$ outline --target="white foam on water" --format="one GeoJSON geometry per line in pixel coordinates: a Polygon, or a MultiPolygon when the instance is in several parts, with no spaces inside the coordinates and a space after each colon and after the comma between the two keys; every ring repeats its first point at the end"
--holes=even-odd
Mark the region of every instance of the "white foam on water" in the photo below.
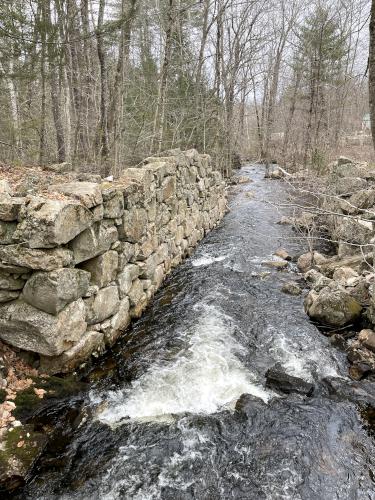
{"type": "Polygon", "coordinates": [[[231,407],[240,396],[245,393],[253,395],[267,401],[273,396],[272,392],[264,390],[256,381],[255,377],[241,362],[236,355],[241,353],[244,349],[233,337],[233,327],[231,319],[214,306],[205,304],[196,307],[194,313],[199,319],[188,331],[175,332],[187,341],[187,347],[177,355],[176,359],[169,363],[155,365],[131,385],[130,389],[126,390],[113,391],[106,395],[107,406],[96,416],[99,420],[112,426],[118,423],[125,418],[150,421],[166,417],[167,421],[171,414],[191,413],[196,414],[202,413],[211,414],[224,407],[231,407]]]}
{"type": "Polygon", "coordinates": [[[269,351],[274,357],[276,361],[280,362],[281,364],[290,375],[300,377],[307,381],[313,381],[314,377],[313,375],[317,374],[323,377],[340,377],[337,368],[335,360],[331,355],[331,351],[327,350],[324,346],[319,345],[315,336],[310,332],[304,332],[303,335],[294,335],[277,332],[273,326],[268,328],[275,330],[275,334],[273,335],[269,351]]]}
{"type": "Polygon", "coordinates": [[[207,254],[203,254],[202,256],[194,258],[192,261],[192,265],[195,267],[207,266],[212,264],[216,262],[220,262],[226,259],[226,255],[222,256],[214,257],[207,254]]]}

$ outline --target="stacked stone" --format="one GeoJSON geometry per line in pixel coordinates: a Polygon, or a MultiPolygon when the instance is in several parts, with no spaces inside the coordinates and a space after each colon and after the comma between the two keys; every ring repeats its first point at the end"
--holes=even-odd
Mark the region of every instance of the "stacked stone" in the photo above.
{"type": "Polygon", "coordinates": [[[71,371],[93,353],[113,344],[132,319],[139,317],[167,274],[189,254],[201,238],[218,223],[226,211],[225,184],[219,172],[213,169],[210,157],[191,150],[182,153],[178,150],[163,158],[148,158],[140,168],[128,168],[120,180],[113,182],[73,182],[50,186],[50,195],[21,197],[13,196],[6,182],[0,184],[0,338],[15,347],[40,354],[40,368],[51,373],[71,371]]]}

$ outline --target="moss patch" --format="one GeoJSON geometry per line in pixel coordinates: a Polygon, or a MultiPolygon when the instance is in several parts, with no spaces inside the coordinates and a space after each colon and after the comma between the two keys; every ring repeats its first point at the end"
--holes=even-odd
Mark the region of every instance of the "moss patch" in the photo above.
{"type": "Polygon", "coordinates": [[[41,378],[43,377],[33,378],[34,385],[22,391],[18,392],[15,401],[16,408],[14,409],[12,413],[16,418],[22,422],[26,421],[29,418],[38,410],[50,404],[51,400],[57,400],[66,398],[81,392],[85,389],[86,384],[78,381],[73,377],[68,377],[62,378],[51,376],[51,377],[41,378]],[[34,391],[34,389],[42,389],[46,391],[43,398],[39,398],[34,391]]]}
{"type": "Polygon", "coordinates": [[[5,490],[11,491],[22,485],[27,474],[44,449],[47,441],[47,435],[34,431],[32,425],[25,425],[25,426],[12,429],[7,432],[1,441],[0,452],[0,483],[5,490]]]}

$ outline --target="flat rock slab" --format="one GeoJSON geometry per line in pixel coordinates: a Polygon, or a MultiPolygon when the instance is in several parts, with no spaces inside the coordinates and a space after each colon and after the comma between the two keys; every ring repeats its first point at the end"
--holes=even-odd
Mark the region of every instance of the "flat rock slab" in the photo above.
{"type": "Polygon", "coordinates": [[[21,270],[21,273],[29,269],[49,271],[71,265],[73,261],[73,255],[71,251],[65,248],[45,249],[38,249],[28,248],[21,244],[0,246],[0,266],[3,270],[16,273],[21,270]]]}
{"type": "Polygon", "coordinates": [[[68,183],[55,185],[50,186],[49,191],[52,192],[58,192],[77,200],[81,203],[87,208],[91,208],[95,206],[99,205],[103,202],[102,193],[100,188],[98,184],[93,182],[72,182],[68,183]]]}

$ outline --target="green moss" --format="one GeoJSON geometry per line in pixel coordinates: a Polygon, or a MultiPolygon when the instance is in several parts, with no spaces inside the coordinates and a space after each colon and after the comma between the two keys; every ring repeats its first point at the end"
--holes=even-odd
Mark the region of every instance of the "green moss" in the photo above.
{"type": "Polygon", "coordinates": [[[18,392],[15,401],[16,408],[13,410],[12,414],[19,420],[24,421],[31,417],[36,411],[45,406],[48,406],[51,400],[64,399],[80,392],[87,386],[73,377],[69,377],[61,378],[52,376],[47,378],[39,377],[33,378],[34,385],[22,391],[18,392]],[[43,389],[46,391],[43,398],[39,398],[34,391],[35,388],[39,389],[43,389]]]}
{"type": "Polygon", "coordinates": [[[0,451],[0,484],[4,485],[7,489],[11,489],[16,488],[26,475],[43,450],[47,440],[47,435],[34,431],[32,425],[26,425],[24,426],[11,429],[5,434],[2,440],[0,451]]]}

